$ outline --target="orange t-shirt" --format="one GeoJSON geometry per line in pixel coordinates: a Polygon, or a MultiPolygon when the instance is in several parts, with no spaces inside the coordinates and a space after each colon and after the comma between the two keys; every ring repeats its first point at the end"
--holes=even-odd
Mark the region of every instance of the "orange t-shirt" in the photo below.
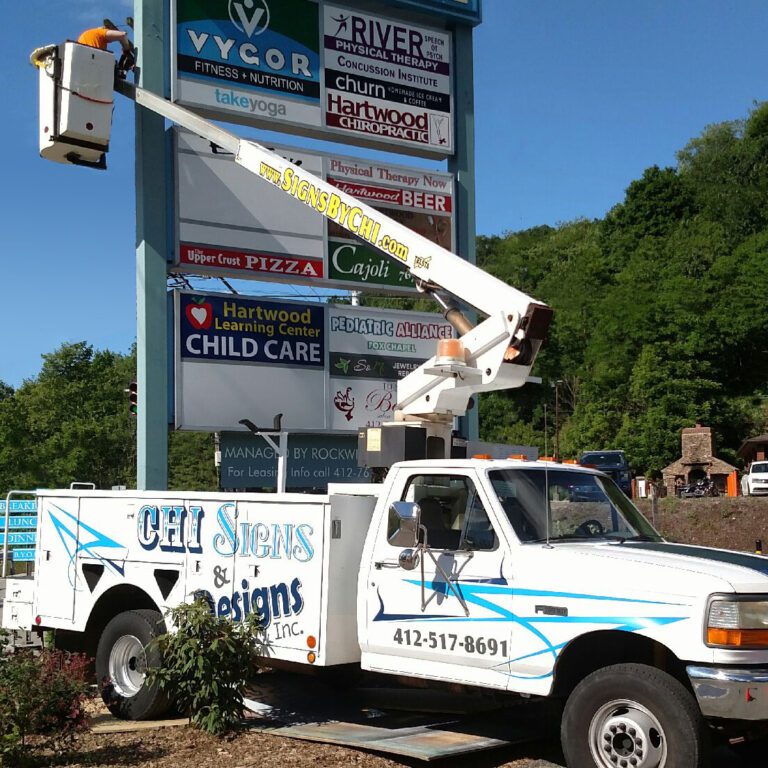
{"type": "Polygon", "coordinates": [[[78,37],[77,42],[81,44],[100,49],[107,50],[107,30],[103,27],[94,28],[86,30],[78,37]]]}

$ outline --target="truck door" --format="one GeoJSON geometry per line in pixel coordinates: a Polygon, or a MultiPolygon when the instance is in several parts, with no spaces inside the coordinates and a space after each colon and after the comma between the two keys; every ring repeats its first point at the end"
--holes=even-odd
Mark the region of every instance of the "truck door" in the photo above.
{"type": "Polygon", "coordinates": [[[422,525],[426,528],[426,548],[421,563],[409,571],[398,564],[402,548],[391,545],[388,540],[396,521],[384,519],[377,534],[367,585],[367,651],[362,662],[366,668],[445,679],[502,688],[507,686],[507,661],[510,656],[511,626],[509,605],[500,606],[497,592],[502,592],[507,603],[511,598],[510,590],[504,588],[509,572],[509,549],[493,519],[493,511],[483,487],[477,484],[470,473],[454,472],[430,475],[414,473],[407,478],[400,495],[402,501],[414,501],[420,505],[422,525]]]}
{"type": "Polygon", "coordinates": [[[74,614],[76,592],[81,588],[78,575],[77,557],[80,538],[79,521],[79,499],[75,497],[41,497],[38,502],[39,527],[38,558],[35,577],[36,611],[44,622],[49,619],[63,619],[72,621],[74,614]]]}

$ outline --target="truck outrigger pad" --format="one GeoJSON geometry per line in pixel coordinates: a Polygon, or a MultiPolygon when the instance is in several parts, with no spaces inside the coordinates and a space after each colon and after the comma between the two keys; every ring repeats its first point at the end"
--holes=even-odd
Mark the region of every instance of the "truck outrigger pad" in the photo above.
{"type": "Polygon", "coordinates": [[[342,693],[329,687],[320,679],[275,672],[260,676],[258,684],[250,690],[245,702],[250,711],[248,722],[250,727],[284,737],[350,747],[418,759],[426,762],[534,741],[547,735],[544,730],[546,702],[537,700],[516,700],[510,705],[499,708],[498,701],[489,712],[490,697],[483,702],[475,695],[462,696],[453,692],[406,688],[370,688],[350,689],[342,693]]]}

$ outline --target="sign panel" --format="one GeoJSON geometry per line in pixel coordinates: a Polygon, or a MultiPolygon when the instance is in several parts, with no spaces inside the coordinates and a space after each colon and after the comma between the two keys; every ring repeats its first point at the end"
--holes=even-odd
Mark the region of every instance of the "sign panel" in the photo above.
{"type": "Polygon", "coordinates": [[[335,430],[354,429],[365,426],[376,426],[392,418],[397,399],[396,383],[436,353],[437,340],[452,337],[452,328],[440,315],[334,306],[329,309],[329,331],[328,335],[331,412],[331,428],[335,430]]]}
{"type": "MultiPolygon", "coordinates": [[[[27,512],[35,513],[37,509],[37,505],[36,500],[10,500],[10,512],[22,513],[27,512]]],[[[0,514],[4,514],[6,510],[6,500],[0,500],[0,514]]]]}
{"type": "MultiPolygon", "coordinates": [[[[234,158],[187,131],[176,130],[177,228],[175,266],[176,270],[302,284],[408,292],[414,290],[413,278],[397,261],[356,240],[339,225],[329,222],[309,207],[291,200],[280,190],[263,182],[234,162],[234,158]]],[[[411,229],[447,249],[454,250],[454,180],[452,174],[335,155],[324,155],[281,145],[272,147],[282,156],[366,202],[411,229]]]]}
{"type": "Polygon", "coordinates": [[[325,309],[323,305],[268,300],[231,295],[201,294],[177,292],[175,296],[176,342],[176,427],[213,431],[225,428],[240,429],[239,420],[246,418],[259,425],[271,425],[276,413],[284,413],[284,428],[325,429],[325,309]]]}
{"type": "MultiPolygon", "coordinates": [[[[37,516],[11,516],[9,519],[9,529],[35,529],[37,525],[37,516]]],[[[4,519],[0,524],[0,525],[4,525],[4,519]]]]}
{"type": "MultiPolygon", "coordinates": [[[[8,534],[8,546],[25,545],[34,545],[36,542],[36,531],[26,531],[24,532],[12,532],[8,534]]],[[[0,547],[5,543],[5,535],[3,531],[0,531],[0,547]]]]}
{"type": "Polygon", "coordinates": [[[392,417],[397,398],[397,382],[436,353],[437,340],[452,337],[452,329],[441,315],[346,306],[267,300],[248,296],[174,292],[175,330],[175,421],[177,428],[210,431],[244,431],[240,419],[248,419],[260,427],[271,427],[276,414],[283,413],[282,427],[287,431],[328,430],[350,432],[362,426],[375,426],[392,417]]]}
{"type": "MultiPolygon", "coordinates": [[[[328,483],[344,483],[367,482],[370,478],[369,470],[357,466],[357,435],[336,435],[290,434],[288,438],[287,489],[325,488],[328,483]]],[[[238,433],[221,433],[221,458],[220,474],[222,487],[230,489],[261,488],[276,488],[277,457],[271,446],[264,440],[255,436],[238,433]]]]}
{"type": "Polygon", "coordinates": [[[214,118],[383,148],[396,145],[399,152],[444,157],[454,153],[453,110],[452,34],[441,26],[443,18],[433,26],[412,23],[404,17],[364,13],[341,4],[294,0],[177,0],[172,3],[174,36],[172,51],[172,98],[214,118]]]}
{"type": "Polygon", "coordinates": [[[449,154],[453,153],[451,106],[452,93],[451,38],[449,33],[357,11],[335,5],[323,5],[325,95],[325,125],[352,138],[363,136],[449,154]]]}
{"type": "Polygon", "coordinates": [[[311,0],[177,0],[171,4],[175,12],[175,44],[171,55],[175,67],[174,98],[183,103],[213,112],[218,118],[243,122],[276,121],[302,125],[320,125],[320,75],[318,6],[311,0]]]}

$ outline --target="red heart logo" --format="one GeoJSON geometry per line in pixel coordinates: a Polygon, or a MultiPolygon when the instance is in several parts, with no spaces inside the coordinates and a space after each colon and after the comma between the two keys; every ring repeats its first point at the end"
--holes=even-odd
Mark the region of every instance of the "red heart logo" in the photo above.
{"type": "Polygon", "coordinates": [[[199,304],[189,304],[186,308],[186,316],[192,326],[197,329],[206,329],[210,327],[212,322],[212,305],[207,302],[199,304]]]}

